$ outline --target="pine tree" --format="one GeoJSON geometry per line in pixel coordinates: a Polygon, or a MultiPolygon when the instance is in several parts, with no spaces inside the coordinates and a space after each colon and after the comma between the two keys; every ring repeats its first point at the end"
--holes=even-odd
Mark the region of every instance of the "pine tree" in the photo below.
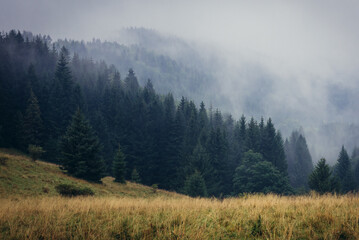
{"type": "Polygon", "coordinates": [[[312,159],[307,146],[305,137],[297,131],[291,133],[290,141],[286,140],[285,146],[285,150],[288,167],[288,174],[290,178],[291,184],[294,188],[308,188],[308,178],[313,170],[313,166],[312,159]]]}
{"type": "Polygon", "coordinates": [[[127,91],[131,94],[136,94],[139,90],[139,86],[137,78],[134,73],[133,69],[129,69],[128,75],[127,76],[125,80],[125,86],[127,91]]]}
{"type": "MultiPolygon", "coordinates": [[[[251,150],[255,152],[259,152],[260,148],[260,137],[258,125],[254,118],[252,117],[245,132],[245,136],[246,138],[245,142],[246,150],[251,150]]],[[[242,126],[241,128],[241,133],[242,131],[242,126]]]]}
{"type": "Polygon", "coordinates": [[[35,145],[42,145],[43,124],[41,116],[41,112],[39,106],[38,101],[35,95],[32,90],[31,88],[30,90],[30,97],[28,101],[28,105],[26,111],[23,123],[24,131],[24,137],[26,144],[26,146],[30,144],[35,145]]]}
{"type": "Polygon", "coordinates": [[[61,157],[60,161],[62,164],[62,168],[70,175],[87,180],[96,182],[100,181],[103,173],[104,167],[100,152],[101,148],[97,137],[95,136],[91,127],[79,109],[78,109],[74,115],[72,120],[65,133],[60,144],[61,148],[61,157]]]}
{"type": "Polygon", "coordinates": [[[125,183],[125,156],[121,150],[121,146],[119,144],[118,150],[115,156],[113,163],[113,175],[115,178],[114,182],[125,183]]]}
{"type": "Polygon", "coordinates": [[[321,194],[323,194],[327,192],[332,192],[333,188],[332,186],[332,182],[331,173],[329,165],[326,164],[326,161],[323,157],[317,164],[315,168],[311,174],[309,175],[309,179],[308,184],[311,190],[312,189],[321,194]]]}
{"type": "Polygon", "coordinates": [[[141,183],[141,180],[139,174],[136,169],[137,168],[134,168],[131,174],[131,181],[135,183],[141,183]]]}
{"type": "Polygon", "coordinates": [[[347,152],[343,145],[335,168],[336,177],[337,176],[341,183],[341,192],[346,193],[355,189],[355,182],[351,167],[351,163],[347,152]]]}
{"type": "Polygon", "coordinates": [[[50,117],[52,125],[52,135],[56,138],[64,131],[71,120],[71,118],[74,113],[76,109],[76,104],[73,97],[73,82],[70,68],[69,63],[69,54],[67,48],[63,47],[60,53],[60,57],[56,67],[55,76],[51,90],[49,102],[51,107],[50,117]]]}
{"type": "Polygon", "coordinates": [[[339,178],[341,180],[345,179],[344,178],[350,170],[350,162],[348,154],[343,145],[339,155],[337,162],[337,165],[335,170],[336,174],[339,178]]]}

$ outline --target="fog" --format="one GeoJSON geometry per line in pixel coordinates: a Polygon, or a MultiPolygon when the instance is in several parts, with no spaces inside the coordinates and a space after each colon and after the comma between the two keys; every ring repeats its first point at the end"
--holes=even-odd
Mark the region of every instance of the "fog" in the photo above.
{"type": "MultiPolygon", "coordinates": [[[[7,31],[11,29],[28,30],[35,33],[48,34],[55,40],[59,38],[68,38],[80,40],[90,40],[94,38],[113,41],[126,41],[120,30],[126,27],[142,27],[155,30],[169,36],[175,36],[186,40],[203,58],[212,74],[218,79],[218,95],[226,96],[227,104],[218,107],[232,113],[236,118],[243,113],[257,117],[272,117],[286,137],[293,128],[303,127],[315,162],[323,156],[334,162],[342,144],[348,144],[349,139],[345,140],[350,124],[359,124],[359,106],[357,102],[359,95],[358,81],[359,77],[359,30],[357,26],[359,19],[359,2],[354,0],[342,1],[321,0],[317,1],[167,1],[123,1],[67,0],[59,1],[33,0],[2,0],[0,4],[0,30],[7,31]],[[338,125],[334,129],[327,127],[334,123],[338,125]],[[324,133],[323,126],[329,131],[324,133]]],[[[351,136],[349,144],[351,148],[359,143],[358,138],[351,136]]],[[[181,54],[175,51],[171,53],[181,54]]]]}

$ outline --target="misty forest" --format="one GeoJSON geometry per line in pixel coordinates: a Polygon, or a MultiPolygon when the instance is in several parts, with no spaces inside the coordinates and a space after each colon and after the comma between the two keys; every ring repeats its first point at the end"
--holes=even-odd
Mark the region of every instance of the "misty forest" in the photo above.
{"type": "MultiPolygon", "coordinates": [[[[237,120],[229,113],[213,107],[210,103],[218,101],[207,96],[203,102],[196,91],[206,88],[207,80],[203,75],[170,58],[136,46],[128,47],[114,43],[95,40],[87,43],[70,40],[52,41],[50,36],[12,30],[0,34],[0,148],[13,148],[48,162],[59,164],[63,172],[71,176],[93,182],[100,182],[104,176],[113,176],[116,182],[123,184],[129,181],[185,194],[190,196],[221,197],[237,196],[246,193],[273,193],[285,195],[302,194],[314,190],[320,193],[344,193],[357,191],[359,186],[359,147],[348,153],[344,145],[337,145],[337,161],[330,166],[325,159],[312,159],[303,129],[293,129],[289,135],[284,137],[271,118],[256,117],[241,115],[237,120]],[[109,49],[120,52],[115,61],[119,66],[94,58],[90,54],[108,56],[109,49]],[[139,81],[137,71],[148,75],[145,81],[139,81]],[[180,82],[182,78],[194,78],[193,82],[180,82]],[[161,70],[154,75],[156,68],[161,70]]],[[[261,95],[252,97],[260,101],[261,95]]]]}
{"type": "Polygon", "coordinates": [[[359,46],[359,1],[299,0],[253,1],[237,0],[221,1],[107,0],[103,1],[91,0],[0,0],[0,239],[8,240],[19,239],[153,240],[174,239],[204,240],[209,239],[297,239],[350,240],[359,239],[359,46]]]}

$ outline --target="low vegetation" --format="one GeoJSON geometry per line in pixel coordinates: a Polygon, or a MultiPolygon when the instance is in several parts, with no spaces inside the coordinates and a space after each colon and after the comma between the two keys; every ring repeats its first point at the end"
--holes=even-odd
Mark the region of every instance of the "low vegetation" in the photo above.
{"type": "Polygon", "coordinates": [[[133,239],[359,239],[359,196],[349,195],[340,196],[332,195],[319,196],[319,195],[288,197],[282,197],[275,195],[249,195],[241,198],[232,198],[223,200],[191,198],[173,199],[161,197],[154,198],[86,197],[71,198],[53,197],[8,198],[0,200],[0,226],[3,239],[133,239]]]}
{"type": "Polygon", "coordinates": [[[21,153],[15,151],[4,149],[0,149],[0,159],[4,159],[5,164],[0,164],[0,196],[3,198],[14,197],[30,197],[59,196],[56,186],[64,184],[72,186],[81,189],[88,188],[93,190],[95,196],[103,197],[106,196],[117,196],[121,197],[125,196],[132,197],[142,197],[149,198],[161,196],[166,197],[176,198],[185,196],[179,194],[162,190],[153,191],[151,187],[149,187],[131,182],[127,182],[127,184],[121,184],[114,182],[114,178],[110,177],[106,177],[102,179],[102,183],[92,183],[66,175],[60,169],[58,165],[44,162],[39,160],[35,162],[21,153]]]}

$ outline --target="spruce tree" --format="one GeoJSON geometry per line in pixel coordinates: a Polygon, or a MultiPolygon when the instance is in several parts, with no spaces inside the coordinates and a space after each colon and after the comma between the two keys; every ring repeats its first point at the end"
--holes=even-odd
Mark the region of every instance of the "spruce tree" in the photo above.
{"type": "Polygon", "coordinates": [[[346,193],[355,189],[355,182],[352,171],[351,167],[351,163],[347,152],[343,145],[336,164],[335,171],[336,175],[340,181],[341,185],[341,192],[346,193]]]}
{"type": "Polygon", "coordinates": [[[60,146],[61,146],[61,156],[60,161],[62,164],[62,168],[70,175],[90,181],[98,182],[102,177],[104,166],[100,153],[101,148],[99,142],[90,125],[79,109],[78,109],[74,115],[72,120],[66,131],[65,135],[62,138],[60,146]]]}
{"type": "Polygon", "coordinates": [[[30,97],[28,101],[28,105],[26,111],[23,122],[24,134],[24,138],[27,146],[28,145],[30,144],[35,145],[41,145],[42,141],[43,128],[43,124],[41,116],[41,112],[39,106],[38,101],[35,95],[32,90],[31,88],[30,91],[30,97]]]}
{"type": "Polygon", "coordinates": [[[285,149],[286,157],[288,165],[288,174],[290,178],[291,184],[294,188],[308,188],[308,178],[313,170],[313,166],[312,159],[307,146],[305,137],[297,131],[291,133],[290,141],[286,140],[285,149]]]}
{"type": "Polygon", "coordinates": [[[199,172],[197,171],[196,170],[193,174],[186,178],[186,180],[184,186],[184,193],[192,197],[199,197],[197,196],[206,197],[207,195],[207,190],[205,182],[203,178],[199,172]]]}
{"type": "Polygon", "coordinates": [[[115,178],[114,182],[125,183],[125,156],[122,151],[121,148],[120,144],[119,146],[113,162],[113,175],[115,178]]]}
{"type": "Polygon", "coordinates": [[[141,180],[138,172],[135,167],[132,171],[131,176],[131,181],[135,183],[141,183],[141,180]]]}
{"type": "Polygon", "coordinates": [[[74,113],[76,109],[76,103],[74,103],[73,90],[73,81],[71,72],[69,64],[69,54],[67,49],[64,46],[61,50],[55,73],[55,76],[51,90],[49,98],[49,102],[51,107],[50,114],[49,113],[52,126],[52,135],[56,138],[64,131],[71,120],[71,117],[74,113]]]}
{"type": "Polygon", "coordinates": [[[315,168],[311,174],[309,175],[309,179],[308,184],[311,190],[312,189],[321,194],[323,194],[327,192],[332,192],[333,188],[332,187],[332,182],[331,173],[329,165],[326,164],[326,161],[323,157],[317,164],[315,168]]]}

